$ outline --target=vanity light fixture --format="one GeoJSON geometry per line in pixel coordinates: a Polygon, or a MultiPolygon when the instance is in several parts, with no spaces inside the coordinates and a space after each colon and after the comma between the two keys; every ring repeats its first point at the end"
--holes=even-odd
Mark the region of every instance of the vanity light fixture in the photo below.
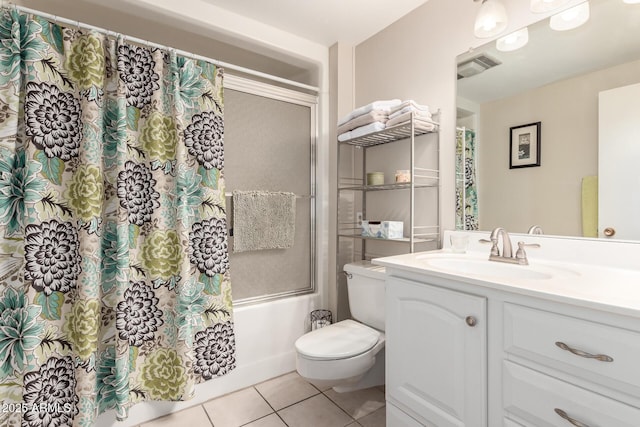
{"type": "Polygon", "coordinates": [[[576,28],[587,22],[590,16],[590,11],[589,2],[587,1],[550,17],[550,28],[557,31],[564,31],[576,28]]]}
{"type": "MultiPolygon", "coordinates": [[[[505,7],[500,0],[482,0],[482,4],[476,18],[474,26],[474,35],[478,38],[488,38],[499,34],[506,29],[508,23],[508,19],[505,7]]],[[[477,2],[481,0],[473,0],[477,2]]]]}
{"type": "Polygon", "coordinates": [[[531,0],[530,5],[530,10],[535,13],[543,13],[551,11],[559,8],[563,6],[569,2],[569,0],[531,0]]]}
{"type": "Polygon", "coordinates": [[[497,50],[505,52],[513,51],[518,49],[524,46],[528,43],[528,28],[526,27],[524,28],[509,34],[508,35],[498,39],[496,42],[496,46],[497,50]]]}

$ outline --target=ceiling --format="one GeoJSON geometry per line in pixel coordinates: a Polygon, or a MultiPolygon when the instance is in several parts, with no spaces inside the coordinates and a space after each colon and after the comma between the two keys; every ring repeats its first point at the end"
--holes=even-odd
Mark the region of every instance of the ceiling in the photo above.
{"type": "Polygon", "coordinates": [[[255,20],[325,46],[330,46],[337,41],[352,44],[357,44],[365,40],[421,5],[425,4],[428,0],[270,0],[201,0],[205,2],[229,11],[255,20]]]}

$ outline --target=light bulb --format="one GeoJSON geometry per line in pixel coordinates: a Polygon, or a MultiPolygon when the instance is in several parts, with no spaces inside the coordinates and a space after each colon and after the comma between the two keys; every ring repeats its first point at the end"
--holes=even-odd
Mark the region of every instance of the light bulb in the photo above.
{"type": "Polygon", "coordinates": [[[507,52],[516,50],[524,46],[528,43],[528,28],[524,27],[526,28],[519,30],[501,38],[496,41],[496,46],[497,50],[507,52]]]}
{"type": "Polygon", "coordinates": [[[479,38],[486,38],[494,36],[502,32],[507,27],[508,19],[504,5],[498,0],[485,0],[482,4],[478,13],[474,26],[474,35],[479,38]]]}
{"type": "Polygon", "coordinates": [[[576,28],[587,22],[590,16],[590,11],[589,2],[587,1],[576,6],[552,16],[549,24],[551,29],[558,31],[564,31],[576,28]]]}

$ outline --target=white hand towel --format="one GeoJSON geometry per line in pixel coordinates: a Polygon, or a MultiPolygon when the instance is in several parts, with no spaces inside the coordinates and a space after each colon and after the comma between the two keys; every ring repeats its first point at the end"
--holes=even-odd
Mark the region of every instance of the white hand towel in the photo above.
{"type": "Polygon", "coordinates": [[[389,117],[387,111],[381,110],[373,110],[373,111],[359,116],[343,124],[337,128],[337,134],[341,134],[359,127],[367,125],[371,123],[376,122],[386,123],[389,117]]]}
{"type": "Polygon", "coordinates": [[[419,110],[429,112],[429,108],[427,105],[423,105],[419,104],[413,100],[406,100],[397,105],[392,107],[389,114],[393,114],[395,112],[403,109],[409,107],[413,108],[415,110],[419,110]]]}
{"type": "Polygon", "coordinates": [[[401,99],[393,99],[391,100],[383,100],[375,101],[371,103],[355,109],[350,113],[338,121],[338,126],[342,125],[347,122],[354,118],[367,113],[373,110],[383,110],[389,112],[391,108],[392,108],[402,103],[401,99]]]}
{"type": "Polygon", "coordinates": [[[338,141],[342,142],[362,136],[375,132],[377,132],[386,129],[385,123],[375,122],[368,125],[360,127],[348,132],[342,134],[338,136],[338,141]]]}
{"type": "MultiPolygon", "coordinates": [[[[389,127],[406,122],[410,121],[412,112],[408,112],[389,119],[387,122],[387,127],[389,127]]],[[[429,122],[432,116],[428,115],[419,115],[414,112],[414,119],[417,121],[429,122]]]]}
{"type": "Polygon", "coordinates": [[[406,107],[393,113],[389,114],[389,119],[396,118],[396,117],[409,114],[413,112],[416,117],[419,117],[427,120],[431,119],[432,115],[429,111],[415,109],[412,107],[406,107]]]}

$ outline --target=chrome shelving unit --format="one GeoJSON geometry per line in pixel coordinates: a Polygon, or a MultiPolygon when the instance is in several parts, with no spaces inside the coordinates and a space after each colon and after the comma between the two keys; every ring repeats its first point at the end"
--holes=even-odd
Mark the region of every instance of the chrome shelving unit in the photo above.
{"type": "Polygon", "coordinates": [[[430,122],[433,126],[433,130],[427,130],[423,127],[416,125],[416,121],[412,119],[409,123],[395,126],[370,134],[344,141],[338,141],[338,165],[340,165],[340,152],[343,147],[350,146],[363,150],[362,161],[362,177],[338,177],[338,184],[337,207],[338,223],[337,247],[339,252],[341,238],[361,240],[362,247],[361,252],[363,260],[366,255],[366,242],[375,240],[408,244],[408,252],[415,252],[416,244],[428,242],[440,242],[440,222],[438,206],[434,206],[436,223],[429,225],[416,225],[415,210],[416,190],[430,188],[439,193],[440,182],[439,159],[435,159],[436,169],[423,168],[416,166],[415,161],[416,137],[427,134],[434,134],[435,142],[429,139],[420,142],[437,144],[437,153],[439,157],[439,124],[435,122],[430,122]],[[381,191],[393,191],[397,190],[409,190],[408,206],[409,212],[409,235],[401,239],[383,239],[360,236],[360,228],[357,222],[349,223],[340,223],[340,217],[341,193],[347,191],[362,192],[362,214],[366,219],[367,193],[381,191]],[[366,185],[367,149],[387,143],[410,139],[410,162],[411,181],[406,183],[399,183],[379,185],[366,185]]]}

